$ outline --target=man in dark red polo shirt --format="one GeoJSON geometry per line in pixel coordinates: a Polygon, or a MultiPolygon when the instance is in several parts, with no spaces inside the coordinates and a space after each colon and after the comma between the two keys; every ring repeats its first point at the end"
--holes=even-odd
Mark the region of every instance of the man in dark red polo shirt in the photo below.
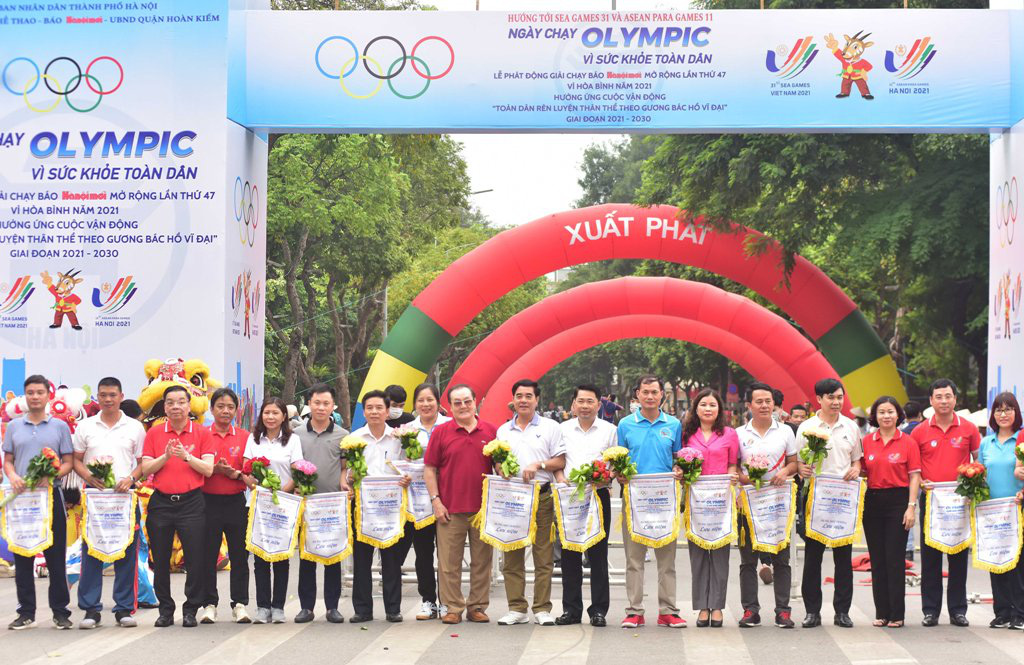
{"type": "Polygon", "coordinates": [[[489,603],[489,594],[492,548],[480,539],[478,530],[469,523],[481,506],[483,476],[492,470],[490,459],[482,453],[483,446],[496,438],[496,427],[477,418],[475,394],[469,386],[458,385],[449,389],[448,396],[454,419],[439,426],[433,431],[426,453],[424,479],[431,497],[437,524],[437,539],[440,600],[449,610],[441,619],[446,624],[461,623],[463,610],[468,609],[467,616],[469,621],[480,623],[490,622],[485,611],[489,603]],[[470,544],[470,594],[468,604],[461,587],[462,561],[467,536],[470,544]]]}
{"type": "Polygon", "coordinates": [[[170,560],[175,532],[181,541],[185,561],[186,577],[185,590],[186,600],[182,608],[182,626],[194,628],[197,624],[196,614],[204,602],[202,577],[205,505],[202,490],[206,478],[211,477],[216,446],[211,443],[208,430],[189,419],[189,393],[183,386],[175,385],[164,390],[163,399],[167,422],[149,429],[144,443],[141,467],[143,479],[152,474],[154,491],[148,506],[146,522],[154,570],[154,588],[159,604],[159,616],[154,625],[159,628],[173,625],[175,607],[170,588],[170,560]]]}
{"type": "MultiPolygon", "coordinates": [[[[980,445],[980,435],[976,426],[956,415],[955,410],[958,392],[954,383],[948,379],[938,379],[930,386],[930,402],[935,414],[916,427],[911,435],[919,446],[922,471],[922,487],[927,490],[931,483],[956,481],[960,465],[970,462],[972,455],[976,455],[980,445]]],[[[943,592],[942,575],[942,552],[927,545],[924,540],[925,506],[922,502],[921,513],[921,578],[923,626],[936,627],[941,610],[943,592]]],[[[969,625],[966,615],[967,607],[966,584],[969,553],[966,549],[954,555],[948,555],[947,604],[951,625],[965,627],[969,625]]]]}

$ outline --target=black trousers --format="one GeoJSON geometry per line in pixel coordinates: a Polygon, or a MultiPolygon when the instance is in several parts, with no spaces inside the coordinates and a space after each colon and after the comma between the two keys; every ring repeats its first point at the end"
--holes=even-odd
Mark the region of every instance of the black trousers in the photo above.
{"type": "MultiPolygon", "coordinates": [[[[353,562],[353,584],[352,601],[354,614],[373,617],[372,578],[372,564],[375,547],[356,539],[354,543],[353,562]]],[[[383,601],[386,614],[401,614],[402,581],[401,566],[408,548],[402,545],[403,538],[393,546],[379,550],[380,554],[383,584],[383,601]]],[[[353,525],[355,525],[355,510],[353,501],[352,514],[353,525]]]]}
{"type": "MultiPolygon", "coordinates": [[[[298,586],[298,593],[301,609],[313,610],[316,604],[317,592],[317,562],[301,559],[299,563],[298,586]]],[[[336,563],[324,566],[323,581],[324,590],[323,594],[324,604],[327,610],[337,610],[341,594],[341,563],[336,563]]]]}
{"type": "Polygon", "coordinates": [[[155,490],[149,502],[146,520],[146,528],[153,560],[153,585],[158,601],[160,615],[173,615],[176,605],[171,594],[170,579],[170,562],[174,537],[176,532],[183,550],[186,575],[185,590],[186,598],[182,608],[184,614],[195,615],[204,600],[203,546],[204,542],[205,502],[201,490],[197,489],[181,495],[168,495],[155,490]]]}
{"type": "MultiPolygon", "coordinates": [[[[48,603],[54,617],[70,617],[71,613],[68,607],[70,599],[66,576],[66,518],[61,488],[50,488],[53,495],[52,508],[52,522],[53,544],[43,552],[48,572],[48,603]]],[[[34,557],[26,557],[14,554],[16,595],[19,615],[34,619],[37,610],[34,571],[34,557]]]]}
{"type": "MultiPolygon", "coordinates": [[[[921,502],[920,515],[921,533],[921,578],[922,612],[927,615],[941,615],[943,594],[942,562],[944,553],[925,544],[924,528],[925,502],[921,502]]],[[[948,577],[946,581],[946,596],[947,608],[950,615],[966,614],[967,608],[966,582],[970,553],[969,548],[954,555],[946,555],[948,562],[948,577]]]]}
{"type": "Polygon", "coordinates": [[[908,501],[908,489],[904,487],[896,488],[868,489],[864,495],[863,527],[871,564],[872,591],[875,608],[875,618],[886,621],[903,621],[905,617],[905,578],[906,574],[905,553],[909,534],[902,524],[908,501]]]}
{"type": "MultiPolygon", "coordinates": [[[[805,538],[805,559],[802,577],[801,591],[804,601],[805,608],[808,613],[820,613],[823,600],[822,587],[822,563],[826,546],[819,542],[810,538],[805,538]]],[[[852,555],[852,545],[831,548],[835,570],[834,581],[833,609],[836,614],[847,614],[851,608],[853,593],[852,555]]],[[[810,501],[809,492],[806,501],[810,501]]],[[[806,512],[806,502],[803,508],[806,512]]]]}
{"type": "Polygon", "coordinates": [[[405,528],[405,536],[394,546],[402,548],[400,565],[404,565],[410,549],[414,549],[418,592],[423,602],[437,603],[437,575],[434,563],[436,546],[436,525],[432,524],[419,530],[411,523],[407,522],[405,528]]]}
{"type": "MultiPolygon", "coordinates": [[[[587,609],[588,615],[592,617],[596,614],[607,615],[610,602],[608,565],[608,535],[610,531],[611,510],[610,505],[610,493],[608,488],[597,490],[597,496],[602,507],[605,538],[595,544],[586,552],[590,565],[591,604],[587,609]]],[[[563,612],[582,618],[583,608],[583,561],[584,553],[563,549],[561,559],[563,590],[562,606],[563,612]]]]}
{"type": "Polygon", "coordinates": [[[995,617],[1008,620],[1015,619],[1024,621],[1024,558],[1018,560],[1017,566],[1008,572],[1000,574],[990,573],[990,577],[993,594],[993,608],[995,617]]]}
{"type": "Polygon", "coordinates": [[[283,610],[287,594],[290,565],[289,559],[270,563],[255,555],[253,568],[256,588],[256,603],[258,608],[270,608],[283,610]],[[271,582],[271,569],[273,569],[273,582],[271,582]]]}
{"type": "Polygon", "coordinates": [[[220,602],[217,587],[217,566],[222,540],[226,539],[230,564],[230,599],[232,608],[237,604],[247,605],[249,601],[249,579],[248,552],[245,547],[245,540],[247,524],[247,513],[244,493],[226,495],[204,494],[206,513],[204,536],[204,562],[203,566],[205,599],[203,604],[216,606],[220,602]]]}

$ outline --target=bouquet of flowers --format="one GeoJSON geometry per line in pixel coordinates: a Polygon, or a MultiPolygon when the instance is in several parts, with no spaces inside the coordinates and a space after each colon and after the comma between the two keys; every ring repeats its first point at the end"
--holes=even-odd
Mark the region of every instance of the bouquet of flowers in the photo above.
{"type": "Polygon", "coordinates": [[[316,492],[314,484],[318,477],[316,465],[311,462],[303,460],[292,463],[292,476],[295,483],[295,489],[297,494],[301,496],[307,496],[316,492]]]}
{"type": "Polygon", "coordinates": [[[986,479],[986,467],[980,463],[974,462],[958,466],[958,484],[954,493],[968,498],[973,504],[990,499],[990,491],[986,479]]]}
{"type": "Polygon", "coordinates": [[[243,464],[242,473],[253,477],[260,486],[271,490],[273,503],[278,506],[279,502],[277,495],[277,490],[281,488],[281,479],[270,467],[270,460],[262,456],[246,460],[243,464]]]}
{"type": "Polygon", "coordinates": [[[89,471],[95,478],[103,483],[105,488],[109,489],[115,487],[116,481],[113,472],[114,459],[110,456],[101,456],[94,459],[89,463],[86,466],[89,471]]]}
{"type": "Polygon", "coordinates": [[[628,449],[622,446],[615,446],[607,448],[603,453],[602,456],[603,461],[607,462],[613,471],[627,481],[637,473],[637,467],[631,460],[628,449]]]}
{"type": "Polygon", "coordinates": [[[1017,459],[1024,463],[1024,441],[1020,442],[1015,448],[1015,454],[1017,459]]]}
{"type": "Polygon", "coordinates": [[[507,442],[499,440],[491,440],[482,450],[483,454],[491,458],[494,465],[499,466],[503,474],[508,477],[512,477],[518,475],[520,471],[520,466],[516,457],[511,451],[511,447],[507,442]]]}
{"type": "Polygon", "coordinates": [[[570,482],[575,484],[576,488],[574,494],[574,498],[578,501],[582,500],[588,483],[603,484],[610,482],[612,470],[604,460],[598,459],[579,467],[570,471],[569,478],[570,482]]]}
{"type": "Polygon", "coordinates": [[[704,458],[702,453],[696,449],[687,447],[681,449],[675,454],[674,465],[682,470],[684,475],[683,482],[687,484],[693,484],[701,475],[704,458]]]}
{"type": "Polygon", "coordinates": [[[406,424],[392,431],[395,437],[399,438],[402,448],[408,460],[417,460],[423,457],[424,451],[418,439],[419,430],[406,424]]]}
{"type": "Polygon", "coordinates": [[[806,444],[798,453],[799,457],[805,464],[815,467],[815,473],[820,474],[822,465],[828,454],[828,445],[830,434],[821,429],[817,428],[809,428],[801,434],[806,439],[806,444]]]}
{"type": "Polygon", "coordinates": [[[772,465],[771,459],[765,454],[754,454],[743,464],[748,476],[754,484],[756,489],[761,489],[762,481],[763,477],[770,469],[772,465]]]}
{"type": "MultiPolygon", "coordinates": [[[[41,452],[29,461],[28,469],[23,479],[27,489],[34,489],[40,480],[46,479],[50,486],[59,471],[61,464],[60,459],[54,450],[48,447],[44,447],[41,452]]],[[[1,508],[11,501],[16,496],[13,492],[9,492],[0,503],[1,508]]]]}
{"type": "Polygon", "coordinates": [[[348,435],[341,440],[340,445],[342,453],[342,457],[346,462],[347,468],[351,470],[354,486],[358,487],[364,477],[368,474],[368,470],[364,452],[367,443],[360,437],[352,435],[348,435]]]}

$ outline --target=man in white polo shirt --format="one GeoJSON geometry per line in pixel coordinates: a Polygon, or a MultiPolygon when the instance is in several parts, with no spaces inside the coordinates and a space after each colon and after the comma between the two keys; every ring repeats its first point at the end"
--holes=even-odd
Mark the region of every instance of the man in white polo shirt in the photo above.
{"type": "MultiPolygon", "coordinates": [[[[521,467],[520,476],[524,481],[541,483],[541,491],[536,516],[536,535],[532,550],[534,569],[534,597],[532,607],[536,624],[545,626],[556,625],[551,612],[551,580],[553,572],[553,551],[551,532],[554,516],[550,484],[554,479],[553,473],[565,467],[565,446],[561,430],[554,420],[541,417],[537,412],[540,394],[538,382],[521,378],[512,388],[515,417],[498,428],[497,439],[508,442],[521,467]]],[[[499,626],[528,623],[528,605],[525,595],[526,580],[525,561],[525,547],[505,553],[502,569],[509,608],[509,612],[498,621],[499,626]]]]}
{"type": "MultiPolygon", "coordinates": [[[[804,433],[812,429],[821,430],[829,434],[828,453],[822,464],[821,473],[841,476],[846,480],[854,480],[860,476],[862,452],[860,432],[856,423],[841,413],[845,395],[841,382],[834,378],[825,378],[816,382],[814,389],[820,408],[816,415],[803,422],[797,430],[797,450],[807,444],[804,433]]],[[[806,612],[802,627],[809,628],[821,625],[822,590],[821,585],[821,565],[826,546],[810,538],[805,538],[805,557],[801,589],[806,612]]],[[[833,548],[835,586],[833,600],[835,626],[853,628],[853,622],[849,615],[853,594],[852,545],[833,548]]],[[[814,473],[812,467],[798,460],[799,475],[808,480],[814,473]]],[[[798,506],[801,511],[806,506],[798,506]]]]}
{"type": "MultiPolygon", "coordinates": [[[[98,414],[79,422],[73,436],[74,470],[90,488],[105,489],[104,482],[89,472],[87,465],[99,457],[110,456],[113,460],[113,471],[117,492],[128,492],[134,486],[146,432],[139,421],[124,414],[119,407],[124,397],[120,381],[112,376],[100,380],[97,389],[97,397],[101,410],[98,414]]],[[[136,596],[135,589],[139,535],[137,530],[135,536],[122,558],[114,563],[114,619],[121,627],[135,627],[136,621],[132,614],[135,610],[136,596]]],[[[85,616],[78,626],[82,629],[91,629],[100,625],[102,609],[102,562],[89,554],[87,545],[83,542],[80,580],[78,590],[79,608],[85,611],[85,616]]]]}
{"type": "MultiPolygon", "coordinates": [[[[774,401],[772,388],[764,383],[753,383],[748,390],[748,407],[753,415],[752,420],[737,430],[740,443],[740,482],[745,485],[752,484],[744,465],[752,456],[760,454],[768,458],[770,466],[762,481],[778,485],[786,483],[797,471],[795,435],[790,427],[773,419],[774,401]]],[[[760,626],[757,567],[759,554],[752,550],[751,537],[747,534],[741,538],[740,592],[744,613],[739,623],[740,628],[760,626]]],[[[790,629],[795,627],[791,617],[790,597],[791,569],[789,562],[791,549],[788,545],[784,550],[770,556],[774,573],[775,623],[777,627],[790,629]]]]}
{"type": "MultiPolygon", "coordinates": [[[[560,424],[566,452],[564,469],[555,473],[558,482],[567,482],[569,472],[601,458],[604,450],[617,445],[617,427],[599,416],[602,404],[599,390],[591,385],[579,385],[574,391],[572,407],[576,417],[560,424]]],[[[611,512],[609,487],[603,487],[595,490],[602,507],[605,536],[586,551],[590,564],[591,605],[588,609],[591,626],[605,627],[609,607],[608,540],[611,512]]],[[[583,581],[583,553],[563,549],[561,562],[563,589],[563,614],[555,620],[558,625],[581,624],[583,609],[582,585],[583,581]]]]}

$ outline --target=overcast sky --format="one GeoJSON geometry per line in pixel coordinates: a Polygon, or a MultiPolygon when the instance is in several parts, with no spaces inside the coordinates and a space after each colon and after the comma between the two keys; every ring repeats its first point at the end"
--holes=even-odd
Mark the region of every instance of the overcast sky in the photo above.
{"type": "MultiPolygon", "coordinates": [[[[580,174],[579,167],[584,149],[592,143],[617,139],[617,135],[549,134],[461,134],[454,137],[463,144],[474,191],[490,189],[494,191],[473,195],[470,200],[496,225],[518,225],[555,212],[569,209],[582,193],[577,183],[580,174]]],[[[612,8],[612,0],[479,0],[480,10],[543,10],[548,11],[581,9],[608,10],[612,8]]],[[[644,0],[615,0],[617,10],[646,10],[687,8],[687,1],[671,2],[644,0]]],[[[443,11],[471,11],[476,10],[477,0],[425,0],[443,11]]]]}

